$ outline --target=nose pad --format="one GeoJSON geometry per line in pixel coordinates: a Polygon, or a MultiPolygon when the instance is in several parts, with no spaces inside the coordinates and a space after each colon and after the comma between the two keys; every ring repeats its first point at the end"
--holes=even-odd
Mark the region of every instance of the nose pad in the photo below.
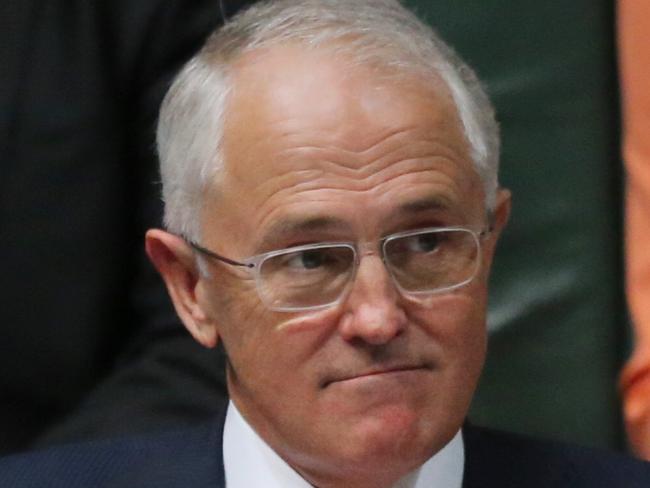
{"type": "Polygon", "coordinates": [[[401,305],[399,292],[392,278],[381,257],[376,254],[365,254],[360,256],[360,260],[355,278],[345,304],[345,313],[340,324],[340,331],[344,339],[349,341],[357,338],[374,345],[386,344],[401,334],[407,324],[406,315],[401,305]]]}

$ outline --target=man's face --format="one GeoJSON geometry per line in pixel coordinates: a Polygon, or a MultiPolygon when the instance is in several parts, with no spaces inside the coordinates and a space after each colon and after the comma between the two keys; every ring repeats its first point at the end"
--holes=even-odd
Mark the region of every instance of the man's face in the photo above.
{"type": "MultiPolygon", "coordinates": [[[[469,285],[416,302],[401,295],[392,282],[376,246],[364,247],[354,284],[340,304],[314,312],[290,313],[269,311],[259,300],[252,275],[232,266],[211,264],[211,277],[200,279],[197,296],[202,308],[217,329],[229,357],[228,381],[231,398],[251,425],[282,457],[309,479],[324,485],[340,476],[352,480],[394,471],[405,472],[422,463],[451,439],[463,421],[484,360],[485,335],[486,279],[496,236],[490,234],[482,243],[482,270],[469,285]]],[[[227,109],[224,137],[225,173],[214,195],[207,195],[202,215],[203,245],[234,259],[301,244],[329,241],[373,242],[390,233],[432,226],[465,226],[480,230],[487,224],[482,186],[470,160],[458,116],[445,88],[434,90],[413,78],[402,80],[383,78],[369,68],[353,68],[346,60],[325,51],[308,52],[289,46],[249,54],[236,65],[233,90],[227,109]]]]}

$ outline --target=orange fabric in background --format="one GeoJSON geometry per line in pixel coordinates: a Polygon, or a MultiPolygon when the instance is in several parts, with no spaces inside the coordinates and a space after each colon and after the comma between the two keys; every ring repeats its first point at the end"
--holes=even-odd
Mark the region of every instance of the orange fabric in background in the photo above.
{"type": "Polygon", "coordinates": [[[621,84],[623,111],[623,153],[627,174],[625,239],[626,263],[626,289],[635,335],[635,347],[632,357],[625,367],[621,379],[624,415],[630,444],[637,455],[650,460],[650,0],[618,0],[618,28],[621,84]]]}

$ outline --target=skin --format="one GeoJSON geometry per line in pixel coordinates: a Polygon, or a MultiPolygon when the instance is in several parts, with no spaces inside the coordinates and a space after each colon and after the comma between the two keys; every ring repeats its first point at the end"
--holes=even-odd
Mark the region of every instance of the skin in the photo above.
{"type": "Polygon", "coordinates": [[[147,250],[166,282],[178,312],[193,336],[208,348],[222,340],[229,358],[227,376],[231,399],[260,436],[300,474],[315,486],[388,487],[441,449],[461,427],[484,361],[487,278],[496,241],[509,213],[509,193],[500,190],[494,229],[482,242],[482,265],[478,277],[461,289],[416,300],[399,294],[379,257],[376,240],[390,233],[436,225],[464,225],[481,231],[487,223],[481,182],[470,161],[468,149],[454,105],[442,83],[425,84],[418,79],[379,76],[377,70],[353,66],[347,59],[323,49],[309,51],[293,46],[281,46],[247,54],[234,65],[234,88],[227,110],[224,138],[225,172],[217,190],[206,195],[202,213],[203,245],[233,259],[309,242],[346,241],[362,243],[362,258],[353,286],[339,305],[312,313],[269,312],[259,300],[252,275],[238,268],[211,262],[209,278],[198,273],[193,254],[182,239],[157,229],[147,234],[147,250]]]}

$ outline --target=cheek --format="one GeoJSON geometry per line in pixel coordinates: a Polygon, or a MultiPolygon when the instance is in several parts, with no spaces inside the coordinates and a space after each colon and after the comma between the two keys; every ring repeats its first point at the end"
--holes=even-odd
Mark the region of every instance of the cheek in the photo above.
{"type": "Polygon", "coordinates": [[[435,376],[436,380],[433,388],[435,392],[430,399],[431,410],[426,418],[434,425],[442,424],[456,428],[461,424],[466,414],[478,382],[485,358],[487,337],[485,323],[485,309],[483,300],[478,300],[476,295],[453,294],[445,297],[438,297],[427,313],[422,310],[418,319],[436,348],[437,371],[435,376]]]}
{"type": "Polygon", "coordinates": [[[466,287],[462,293],[457,293],[441,296],[436,296],[419,306],[412,309],[412,320],[421,327],[430,339],[439,349],[444,367],[463,370],[477,374],[483,363],[486,346],[486,313],[484,288],[480,286],[466,287]]]}
{"type": "Polygon", "coordinates": [[[233,273],[219,273],[215,271],[207,281],[205,295],[206,308],[222,342],[231,361],[243,355],[253,355],[256,351],[246,351],[252,345],[264,345],[258,338],[264,330],[265,309],[259,300],[256,290],[254,279],[248,275],[240,276],[233,273]]]}
{"type": "Polygon", "coordinates": [[[219,332],[233,369],[240,381],[247,383],[250,389],[277,388],[284,384],[283,389],[287,389],[286,378],[294,378],[288,387],[302,385],[310,379],[313,383],[314,378],[308,376],[308,368],[309,358],[318,351],[322,335],[328,330],[318,318],[311,319],[305,316],[293,317],[289,314],[269,311],[259,300],[253,286],[253,289],[225,298],[226,303],[219,307],[218,316],[219,332]]]}

